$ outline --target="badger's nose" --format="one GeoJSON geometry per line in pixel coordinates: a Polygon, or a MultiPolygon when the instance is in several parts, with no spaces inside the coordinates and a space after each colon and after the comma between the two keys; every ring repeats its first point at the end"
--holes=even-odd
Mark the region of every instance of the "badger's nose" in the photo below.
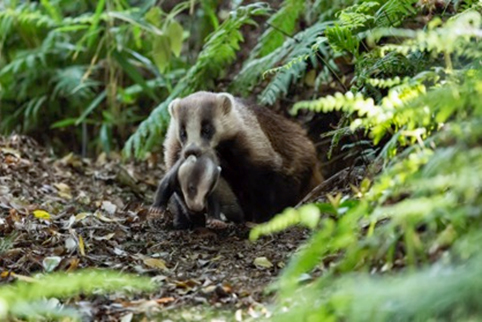
{"type": "Polygon", "coordinates": [[[198,157],[202,154],[202,150],[198,145],[194,144],[190,144],[185,148],[183,152],[184,158],[186,158],[190,156],[191,155],[198,157]]]}
{"type": "Polygon", "coordinates": [[[201,201],[201,202],[193,200],[189,200],[188,202],[187,200],[187,205],[189,209],[190,210],[196,212],[200,212],[204,210],[205,208],[204,202],[201,201]]]}

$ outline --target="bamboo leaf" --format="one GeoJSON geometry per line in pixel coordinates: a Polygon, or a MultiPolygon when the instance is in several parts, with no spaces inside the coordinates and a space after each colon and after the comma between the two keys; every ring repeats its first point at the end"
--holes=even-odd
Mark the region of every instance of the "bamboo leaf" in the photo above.
{"type": "Polygon", "coordinates": [[[183,37],[183,27],[177,21],[173,20],[168,26],[166,32],[166,33],[169,38],[171,51],[178,58],[180,54],[182,49],[183,37]]]}
{"type": "Polygon", "coordinates": [[[120,52],[114,50],[113,55],[113,56],[117,61],[122,68],[133,81],[141,86],[144,90],[150,97],[156,101],[159,101],[159,99],[152,90],[146,83],[146,82],[143,77],[137,70],[120,52]]]}
{"type": "Polygon", "coordinates": [[[164,36],[158,36],[154,38],[153,43],[152,57],[157,67],[162,74],[165,70],[169,64],[171,55],[171,46],[170,41],[168,36],[162,35],[164,36]]]}
{"type": "Polygon", "coordinates": [[[76,126],[82,123],[91,112],[100,105],[100,104],[106,97],[106,90],[104,90],[98,95],[84,111],[78,119],[76,120],[75,124],[76,126]]]}

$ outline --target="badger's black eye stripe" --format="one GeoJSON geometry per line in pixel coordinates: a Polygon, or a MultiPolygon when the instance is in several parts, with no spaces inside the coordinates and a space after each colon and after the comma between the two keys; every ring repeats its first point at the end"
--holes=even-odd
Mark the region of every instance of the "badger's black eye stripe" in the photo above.
{"type": "Polygon", "coordinates": [[[183,141],[183,142],[187,139],[187,135],[186,130],[184,125],[183,124],[180,128],[179,136],[180,136],[181,141],[183,141]]]}
{"type": "Polygon", "coordinates": [[[201,127],[201,136],[206,139],[211,139],[214,133],[214,128],[210,121],[203,121],[201,127]]]}

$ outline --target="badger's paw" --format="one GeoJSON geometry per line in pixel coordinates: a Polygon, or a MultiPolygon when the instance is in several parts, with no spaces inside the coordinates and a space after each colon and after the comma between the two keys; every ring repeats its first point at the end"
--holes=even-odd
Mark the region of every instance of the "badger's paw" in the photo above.
{"type": "Polygon", "coordinates": [[[220,230],[227,229],[230,225],[227,223],[221,220],[212,218],[210,218],[207,220],[206,227],[210,229],[220,230]]]}
{"type": "Polygon", "coordinates": [[[164,214],[165,213],[165,209],[160,207],[152,206],[150,206],[148,210],[148,213],[151,215],[158,215],[160,216],[164,214]]]}

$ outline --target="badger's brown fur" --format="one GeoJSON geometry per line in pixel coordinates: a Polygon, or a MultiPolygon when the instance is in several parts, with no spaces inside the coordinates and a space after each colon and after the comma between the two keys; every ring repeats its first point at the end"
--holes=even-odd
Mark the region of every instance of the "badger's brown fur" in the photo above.
{"type": "Polygon", "coordinates": [[[170,169],[180,157],[192,154],[198,154],[210,149],[216,150],[223,170],[221,175],[227,182],[237,197],[247,219],[259,222],[267,220],[287,206],[293,206],[322,180],[313,143],[308,139],[304,130],[297,124],[265,108],[245,104],[228,93],[197,92],[182,99],[175,99],[169,106],[171,120],[164,144],[166,168],[170,169]]]}

